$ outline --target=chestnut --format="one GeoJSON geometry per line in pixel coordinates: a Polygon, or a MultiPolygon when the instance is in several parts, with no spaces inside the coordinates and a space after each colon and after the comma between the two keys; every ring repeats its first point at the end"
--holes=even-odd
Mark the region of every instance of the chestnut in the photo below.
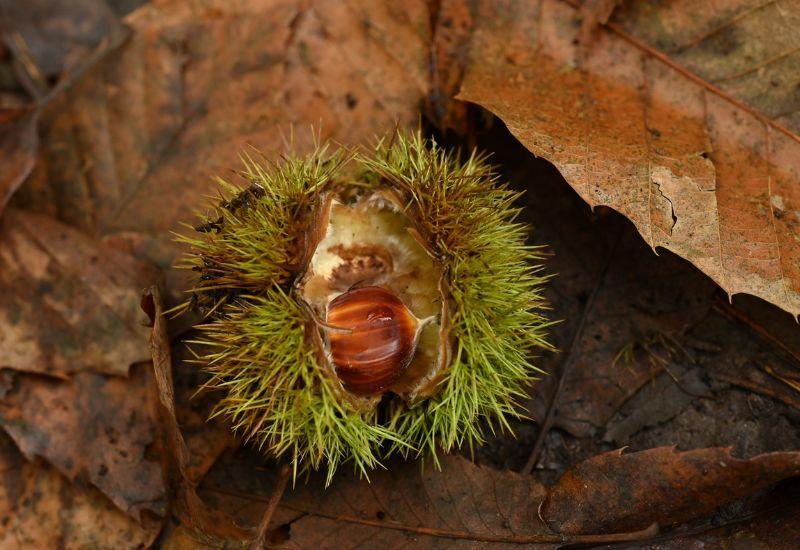
{"type": "Polygon", "coordinates": [[[493,418],[505,427],[518,413],[514,400],[525,395],[538,370],[531,360],[536,349],[551,349],[545,338],[549,323],[539,310],[544,306],[538,248],[528,246],[528,228],[514,220],[518,216],[517,193],[505,187],[481,153],[462,156],[417,133],[397,130],[376,143],[374,149],[329,148],[324,144],[306,157],[290,154],[275,161],[246,158],[241,176],[252,185],[244,190],[220,180],[222,200],[197,227],[197,234],[180,238],[189,248],[186,266],[198,274],[190,298],[178,309],[194,309],[204,316],[198,341],[203,344],[200,359],[211,375],[205,387],[225,389],[215,413],[228,417],[241,434],[272,455],[288,457],[295,471],[326,468],[328,483],[341,463],[351,461],[362,475],[395,452],[406,455],[480,444],[493,418]]]}
{"type": "Polygon", "coordinates": [[[378,286],[368,286],[347,291],[333,299],[327,307],[327,331],[332,359],[336,374],[346,389],[356,395],[370,396],[382,393],[401,377],[408,367],[416,349],[419,321],[392,291],[378,286]]]}

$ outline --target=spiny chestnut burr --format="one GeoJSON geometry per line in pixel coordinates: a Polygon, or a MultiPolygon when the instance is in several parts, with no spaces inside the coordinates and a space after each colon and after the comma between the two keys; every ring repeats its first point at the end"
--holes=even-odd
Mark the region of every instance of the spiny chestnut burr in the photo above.
{"type": "Polygon", "coordinates": [[[375,395],[387,389],[401,377],[410,363],[416,348],[419,322],[398,297],[388,289],[377,286],[369,286],[348,291],[334,298],[328,306],[326,323],[332,358],[336,373],[345,388],[356,395],[365,396],[375,395]]]}
{"type": "Polygon", "coordinates": [[[398,132],[367,150],[321,148],[305,158],[287,154],[278,161],[247,158],[241,176],[251,186],[243,190],[221,181],[223,199],[183,242],[191,248],[188,265],[198,276],[187,306],[206,316],[199,329],[200,356],[211,376],[205,386],[223,390],[215,414],[227,416],[240,434],[274,456],[288,457],[295,470],[326,468],[328,483],[342,462],[351,461],[364,475],[393,453],[411,456],[482,444],[487,426],[508,426],[537,371],[531,360],[537,349],[549,349],[545,336],[549,322],[541,314],[541,286],[546,279],[537,267],[538,250],[528,245],[529,228],[513,220],[518,216],[517,194],[498,184],[497,174],[480,153],[462,157],[415,133],[398,132]]]}

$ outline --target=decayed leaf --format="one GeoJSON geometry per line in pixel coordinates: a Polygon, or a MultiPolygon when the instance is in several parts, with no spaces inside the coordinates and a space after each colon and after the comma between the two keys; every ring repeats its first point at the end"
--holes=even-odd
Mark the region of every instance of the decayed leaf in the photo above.
{"type": "Polygon", "coordinates": [[[672,59],[721,89],[768,116],[797,134],[800,130],[800,96],[797,92],[797,76],[800,69],[800,5],[795,2],[752,0],[731,0],[711,3],[700,0],[673,0],[669,2],[625,2],[614,15],[612,23],[643,42],[667,54],[672,59]]]}
{"type": "Polygon", "coordinates": [[[68,482],[53,469],[38,463],[29,463],[21,456],[7,436],[0,434],[0,467],[3,473],[3,482],[0,486],[0,517],[4,518],[0,526],[0,547],[11,550],[30,548],[62,548],[66,549],[105,548],[129,549],[150,547],[160,530],[160,522],[146,515],[140,524],[119,510],[96,490],[90,488],[82,489],[68,482]]]}
{"type": "MultiPolygon", "coordinates": [[[[596,543],[644,539],[655,535],[654,527],[634,532],[566,536],[550,531],[537,515],[537,510],[545,495],[547,489],[532,477],[478,466],[459,456],[444,456],[441,471],[433,467],[421,468],[418,463],[394,460],[370,476],[369,482],[345,470],[338,472],[331,486],[324,490],[324,477],[316,476],[309,481],[297,480],[295,488],[284,495],[272,524],[276,546],[295,548],[355,548],[365,545],[377,548],[395,548],[407,545],[423,548],[462,548],[469,544],[489,545],[493,548],[515,548],[522,544],[541,544],[544,549],[567,543],[596,543]]],[[[249,480],[230,480],[221,469],[213,472],[204,488],[220,505],[252,521],[254,504],[265,505],[275,490],[275,479],[261,475],[249,480]],[[220,474],[226,485],[217,490],[214,485],[220,474]],[[238,482],[255,484],[237,489],[238,482]]]]}
{"type": "Polygon", "coordinates": [[[677,364],[676,366],[670,366],[668,372],[663,372],[653,379],[651,383],[645,384],[640,391],[624,404],[620,411],[624,417],[607,425],[603,440],[608,442],[625,443],[630,436],[646,428],[653,427],[666,422],[673,418],[698,398],[709,395],[709,387],[703,379],[702,371],[699,367],[687,368],[677,364]]]}
{"type": "MultiPolygon", "coordinates": [[[[188,344],[180,343],[171,347],[172,355],[171,359],[174,378],[176,416],[189,453],[189,461],[186,471],[187,477],[195,483],[199,482],[226,449],[238,447],[240,443],[234,435],[229,422],[225,419],[218,417],[210,419],[213,408],[219,398],[219,394],[208,392],[198,393],[198,389],[204,384],[209,376],[195,363],[189,361],[194,359],[188,344]]],[[[184,336],[185,340],[190,340],[190,336],[184,336]]]]}
{"type": "Polygon", "coordinates": [[[421,471],[418,464],[397,462],[370,477],[370,486],[343,470],[329,490],[320,493],[318,483],[310,484],[285,497],[281,505],[309,514],[292,524],[290,543],[296,548],[358,546],[358,541],[368,541],[377,547],[394,548],[413,542],[424,547],[456,547],[468,540],[498,543],[512,543],[557,542],[547,527],[539,520],[536,511],[545,494],[545,488],[533,479],[509,472],[502,472],[478,467],[459,457],[449,457],[443,462],[441,473],[432,467],[421,471]]]}
{"type": "MultiPolygon", "coordinates": [[[[405,2],[260,0],[245,2],[195,0],[147,4],[127,17],[134,34],[124,46],[86,72],[74,85],[46,108],[42,121],[44,160],[19,195],[19,202],[44,211],[91,233],[139,232],[160,244],[141,247],[142,253],[171,246],[172,235],[214,188],[212,178],[242,166],[239,156],[251,145],[271,156],[283,151],[293,131],[297,151],[310,148],[312,123],[324,138],[331,137],[352,145],[389,131],[397,124],[408,125],[417,121],[417,107],[427,88],[428,10],[423,1],[405,2]]],[[[171,265],[177,248],[172,244],[173,255],[154,258],[171,265]]]]}
{"type": "Polygon", "coordinates": [[[155,391],[152,376],[146,368],[134,368],[129,378],[111,378],[89,372],[75,373],[67,382],[28,374],[7,372],[11,379],[8,390],[0,403],[0,424],[28,459],[43,458],[69,479],[93,484],[123,511],[139,519],[144,509],[163,516],[166,512],[166,487],[158,458],[151,455],[157,441],[157,430],[154,414],[155,391]]]}
{"type": "Polygon", "coordinates": [[[641,528],[655,521],[664,526],[708,515],[722,505],[757,491],[784,479],[800,475],[800,452],[779,452],[763,454],[746,460],[733,457],[729,448],[711,448],[680,452],[671,447],[662,447],[640,452],[624,454],[621,450],[604,453],[580,463],[564,474],[550,491],[540,514],[554,530],[565,533],[575,533],[590,530],[606,531],[641,528]]]}
{"type": "Polygon", "coordinates": [[[145,328],[141,326],[141,314],[138,309],[140,292],[158,277],[150,266],[47,217],[10,208],[0,221],[0,347],[3,351],[0,366],[61,377],[77,372],[89,371],[126,375],[131,364],[148,358],[145,328]]]}
{"type": "Polygon", "coordinates": [[[542,0],[535,5],[520,4],[514,9],[501,10],[488,0],[478,10],[469,59],[459,98],[477,103],[498,115],[528,149],[552,162],[589,205],[608,205],[630,218],[651,248],[665,247],[693,263],[729,293],[749,293],[769,301],[797,316],[800,311],[800,140],[683,72],[608,30],[601,31],[588,49],[580,47],[577,10],[561,0],[542,0]]]}

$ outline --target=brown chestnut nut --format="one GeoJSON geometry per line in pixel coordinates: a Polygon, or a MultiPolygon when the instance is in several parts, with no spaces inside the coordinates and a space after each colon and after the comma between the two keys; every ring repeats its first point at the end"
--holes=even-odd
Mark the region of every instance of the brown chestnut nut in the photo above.
{"type": "Polygon", "coordinates": [[[393,292],[382,287],[370,286],[347,291],[333,299],[327,307],[327,321],[331,355],[337,376],[348,391],[361,396],[375,395],[384,391],[400,378],[412,360],[416,347],[419,321],[393,292]]]}

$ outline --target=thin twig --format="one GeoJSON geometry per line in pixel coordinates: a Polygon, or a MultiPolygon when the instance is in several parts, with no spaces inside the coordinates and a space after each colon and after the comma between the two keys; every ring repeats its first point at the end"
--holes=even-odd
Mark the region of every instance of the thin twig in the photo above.
{"type": "Polygon", "coordinates": [[[595,299],[602,286],[621,238],[621,233],[616,239],[597,278],[597,282],[585,305],[580,319],[569,346],[562,360],[558,371],[559,375],[558,383],[548,405],[548,409],[527,462],[521,472],[527,475],[531,473],[540,457],[546,435],[551,428],[555,418],[555,413],[559,399],[564,387],[568,372],[574,352],[580,340],[589,314],[593,309],[595,299]]]}
{"type": "Polygon", "coordinates": [[[772,344],[780,348],[790,356],[800,365],[800,354],[790,348],[780,339],[771,334],[767,329],[744,312],[740,310],[725,300],[719,298],[713,309],[728,319],[737,321],[767,340],[772,344]]]}
{"type": "Polygon", "coordinates": [[[260,550],[267,547],[267,540],[271,519],[281,500],[285,490],[290,474],[289,465],[285,464],[280,468],[276,482],[276,485],[268,501],[267,507],[263,515],[257,536],[250,545],[250,550],[260,550]]]}

